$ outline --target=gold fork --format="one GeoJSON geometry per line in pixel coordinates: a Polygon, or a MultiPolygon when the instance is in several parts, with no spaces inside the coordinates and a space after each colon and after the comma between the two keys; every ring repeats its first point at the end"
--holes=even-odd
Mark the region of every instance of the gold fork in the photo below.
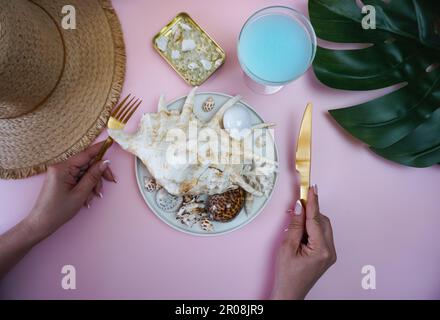
{"type": "MultiPolygon", "coordinates": [[[[130,94],[126,96],[112,112],[107,124],[107,128],[112,129],[122,130],[128,121],[143,101],[138,99],[134,100],[135,99],[134,95],[127,103],[127,101],[130,96],[130,94]]],[[[98,154],[94,160],[94,162],[100,161],[103,157],[106,152],[110,147],[113,143],[113,139],[110,137],[108,137],[101,148],[98,154]]]]}
{"type": "MultiPolygon", "coordinates": [[[[107,128],[114,129],[118,129],[122,130],[128,121],[142,102],[142,100],[136,99],[134,102],[135,97],[132,97],[127,103],[127,101],[131,94],[129,94],[118,104],[112,112],[110,117],[107,123],[107,128]]],[[[110,147],[113,143],[113,139],[110,137],[108,137],[99,151],[96,157],[87,164],[81,168],[76,178],[78,182],[88,169],[95,163],[101,160],[106,152],[110,147]]]]}

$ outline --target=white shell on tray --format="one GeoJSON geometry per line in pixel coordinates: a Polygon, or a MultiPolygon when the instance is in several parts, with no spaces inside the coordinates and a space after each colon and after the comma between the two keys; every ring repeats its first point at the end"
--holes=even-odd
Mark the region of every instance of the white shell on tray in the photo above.
{"type": "Polygon", "coordinates": [[[250,129],[252,126],[251,116],[247,108],[243,106],[237,105],[228,109],[223,116],[223,125],[224,129],[229,130],[229,134],[236,139],[240,139],[246,131],[245,129],[250,129]]]}
{"type": "MultiPolygon", "coordinates": [[[[207,236],[227,233],[242,227],[254,219],[263,209],[269,200],[273,191],[273,187],[267,197],[253,197],[251,212],[245,212],[244,207],[235,219],[226,223],[211,221],[212,226],[205,223],[202,224],[204,228],[198,223],[190,226],[184,224],[176,218],[177,209],[175,212],[167,212],[158,207],[156,200],[156,195],[160,190],[152,192],[148,192],[144,185],[144,180],[146,176],[151,176],[147,169],[139,159],[135,156],[135,167],[138,186],[145,201],[154,214],[171,227],[179,231],[195,235],[207,236]]],[[[195,99],[194,114],[202,121],[209,121],[216,112],[218,108],[224,104],[232,96],[220,93],[197,93],[195,99]],[[213,97],[215,104],[214,109],[209,112],[202,111],[203,104],[209,97],[213,97]]],[[[262,118],[248,105],[241,101],[236,105],[246,108],[249,113],[251,124],[254,125],[264,122],[262,118]]],[[[185,96],[171,102],[167,106],[168,110],[181,110],[186,97],[185,96]]],[[[275,144],[275,160],[278,160],[278,154],[275,144]]],[[[277,173],[276,173],[273,183],[274,187],[277,179],[277,173]]]]}

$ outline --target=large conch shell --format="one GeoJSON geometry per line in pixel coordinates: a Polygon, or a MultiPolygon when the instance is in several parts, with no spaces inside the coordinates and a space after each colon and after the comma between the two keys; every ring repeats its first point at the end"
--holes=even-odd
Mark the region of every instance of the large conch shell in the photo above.
{"type": "MultiPolygon", "coordinates": [[[[267,184],[267,180],[273,181],[277,165],[274,160],[266,159],[260,156],[255,156],[252,152],[248,152],[247,157],[251,156],[253,170],[244,170],[244,165],[239,163],[230,164],[211,160],[210,155],[219,150],[212,150],[212,143],[193,137],[189,134],[190,126],[196,126],[198,132],[208,129],[220,135],[227,136],[227,139],[220,139],[220,148],[226,147],[230,156],[243,156],[244,148],[228,147],[235,143],[243,144],[243,141],[235,141],[221,128],[223,115],[226,110],[234,105],[240,100],[239,96],[229,99],[208,122],[200,121],[193,112],[196,88],[194,88],[187,97],[181,112],[177,110],[168,110],[163,95],[159,101],[157,113],[145,113],[141,119],[138,131],[132,135],[121,130],[108,130],[110,136],[125,150],[139,157],[157,183],[173,195],[198,195],[205,194],[210,195],[222,193],[240,186],[247,192],[257,196],[267,195],[272,188],[272,184],[267,184]],[[179,129],[185,133],[186,141],[180,142],[186,145],[186,151],[196,144],[198,149],[198,157],[196,161],[170,162],[167,153],[170,147],[177,143],[168,137],[171,132],[179,129]],[[255,174],[260,167],[264,169],[264,173],[255,174]]],[[[265,124],[258,124],[258,128],[265,127],[265,124]]]]}

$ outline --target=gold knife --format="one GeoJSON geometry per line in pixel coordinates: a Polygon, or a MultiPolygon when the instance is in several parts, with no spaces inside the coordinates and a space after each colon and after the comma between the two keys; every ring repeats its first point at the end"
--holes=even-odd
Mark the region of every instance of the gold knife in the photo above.
{"type": "Polygon", "coordinates": [[[297,143],[296,156],[296,169],[299,174],[300,180],[300,198],[303,202],[304,205],[307,200],[308,191],[310,184],[311,160],[311,152],[312,130],[312,104],[308,103],[305,110],[302,121],[297,143]]]}

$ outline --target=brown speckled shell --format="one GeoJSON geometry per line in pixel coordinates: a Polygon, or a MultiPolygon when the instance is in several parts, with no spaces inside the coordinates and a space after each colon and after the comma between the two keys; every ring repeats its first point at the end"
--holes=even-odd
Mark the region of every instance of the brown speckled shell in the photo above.
{"type": "Polygon", "coordinates": [[[240,188],[236,188],[238,189],[231,190],[224,193],[211,196],[208,198],[207,207],[208,212],[214,220],[222,222],[227,222],[231,220],[236,217],[241,210],[244,204],[245,198],[245,191],[240,188]]]}

